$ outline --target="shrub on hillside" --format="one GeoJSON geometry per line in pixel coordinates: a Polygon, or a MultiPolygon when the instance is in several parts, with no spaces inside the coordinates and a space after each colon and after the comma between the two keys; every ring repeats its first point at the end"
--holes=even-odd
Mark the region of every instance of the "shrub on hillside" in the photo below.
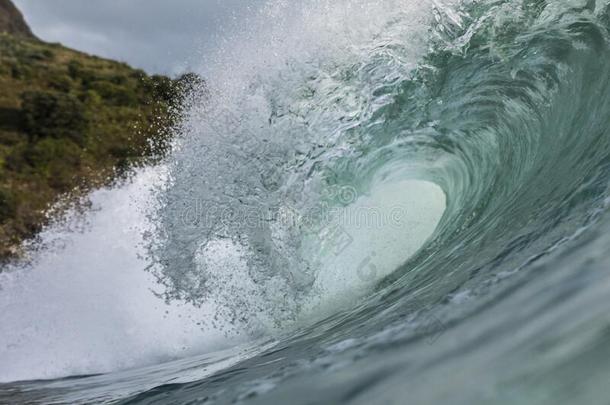
{"type": "Polygon", "coordinates": [[[14,79],[30,79],[32,76],[32,69],[27,65],[20,63],[16,61],[9,61],[10,67],[11,77],[14,79]]]}
{"type": "Polygon", "coordinates": [[[122,106],[132,106],[137,105],[138,101],[137,96],[131,89],[106,81],[93,81],[89,88],[99,94],[103,99],[108,101],[115,105],[122,106]]]}
{"type": "Polygon", "coordinates": [[[30,62],[43,61],[48,61],[53,60],[55,56],[53,52],[48,49],[26,49],[24,52],[23,57],[26,61],[30,62]]]}
{"type": "Polygon", "coordinates": [[[176,94],[176,87],[174,82],[169,78],[164,76],[158,75],[154,75],[148,78],[144,78],[141,84],[146,94],[151,95],[153,99],[171,103],[175,100],[176,94]]]}
{"type": "Polygon", "coordinates": [[[70,92],[73,87],[73,82],[70,77],[64,74],[57,74],[53,75],[49,75],[48,79],[48,83],[49,87],[55,90],[66,93],[70,92]]]}
{"type": "Polygon", "coordinates": [[[10,190],[0,189],[0,224],[4,223],[7,220],[14,216],[16,211],[16,200],[10,190]]]}
{"type": "Polygon", "coordinates": [[[81,62],[75,60],[71,60],[68,64],[67,68],[69,76],[74,80],[80,80],[83,86],[87,87],[92,82],[96,79],[96,73],[89,69],[85,68],[81,62]]]}
{"type": "Polygon", "coordinates": [[[61,139],[45,138],[29,146],[25,152],[25,158],[30,166],[38,168],[46,168],[54,162],[59,162],[64,165],[73,169],[79,165],[81,160],[81,150],[75,143],[68,139],[61,139]]]}
{"type": "Polygon", "coordinates": [[[69,139],[64,139],[44,138],[34,144],[29,146],[24,154],[24,158],[37,176],[41,176],[51,188],[61,192],[68,191],[75,186],[74,178],[77,176],[81,162],[82,149],[69,139]]]}
{"type": "Polygon", "coordinates": [[[54,92],[36,91],[22,93],[22,111],[25,131],[32,137],[40,137],[69,138],[80,144],[84,143],[88,122],[84,104],[71,94],[67,94],[54,92]]]}

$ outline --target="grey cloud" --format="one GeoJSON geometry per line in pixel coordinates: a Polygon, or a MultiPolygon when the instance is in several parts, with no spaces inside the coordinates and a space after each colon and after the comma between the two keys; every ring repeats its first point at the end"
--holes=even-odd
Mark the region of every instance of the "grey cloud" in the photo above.
{"type": "Polygon", "coordinates": [[[41,0],[15,0],[16,5],[21,9],[36,35],[47,41],[56,42],[90,53],[124,61],[152,72],[175,73],[192,69],[200,64],[206,53],[212,46],[212,36],[230,24],[243,13],[247,12],[248,6],[254,4],[241,0],[41,0]]]}

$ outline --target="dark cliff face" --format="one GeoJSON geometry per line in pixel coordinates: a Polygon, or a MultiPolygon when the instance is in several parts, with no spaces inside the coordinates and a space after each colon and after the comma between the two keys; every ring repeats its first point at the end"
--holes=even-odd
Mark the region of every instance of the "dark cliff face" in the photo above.
{"type": "Polygon", "coordinates": [[[0,0],[0,33],[7,33],[15,36],[29,38],[35,38],[32,32],[23,17],[21,13],[10,0],[0,0]]]}

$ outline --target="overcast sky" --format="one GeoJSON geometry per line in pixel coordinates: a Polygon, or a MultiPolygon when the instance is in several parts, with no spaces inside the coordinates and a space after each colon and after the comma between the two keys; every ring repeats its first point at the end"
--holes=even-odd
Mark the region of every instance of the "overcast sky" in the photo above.
{"type": "Polygon", "coordinates": [[[37,36],[48,42],[59,42],[67,46],[90,53],[123,61],[151,72],[173,74],[198,69],[205,59],[205,54],[214,44],[214,36],[230,29],[248,9],[262,0],[38,0],[14,0],[37,36]]]}

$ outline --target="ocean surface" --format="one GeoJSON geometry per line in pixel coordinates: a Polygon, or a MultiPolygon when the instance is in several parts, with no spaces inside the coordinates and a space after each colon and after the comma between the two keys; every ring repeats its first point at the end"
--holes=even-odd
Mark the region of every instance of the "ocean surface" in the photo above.
{"type": "Polygon", "coordinates": [[[0,269],[0,403],[5,404],[512,404],[610,404],[610,0],[307,0],[299,2],[269,0],[217,41],[217,50],[201,61],[207,85],[188,94],[171,153],[161,164],[137,170],[130,179],[92,193],[84,202],[52,222],[28,248],[29,258],[0,269]]]}

